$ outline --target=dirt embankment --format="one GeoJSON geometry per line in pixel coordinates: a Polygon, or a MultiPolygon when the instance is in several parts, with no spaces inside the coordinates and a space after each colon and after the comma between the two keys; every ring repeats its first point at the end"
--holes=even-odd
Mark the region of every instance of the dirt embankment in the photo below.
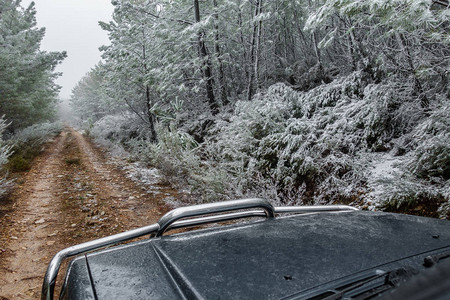
{"type": "Polygon", "coordinates": [[[124,173],[111,163],[101,150],[94,146],[79,133],[71,129],[67,129],[48,146],[46,150],[35,162],[31,170],[21,178],[7,201],[0,202],[0,299],[39,299],[42,281],[47,265],[54,254],[65,247],[156,222],[168,210],[161,199],[169,196],[176,197],[176,191],[163,186],[150,190],[139,186],[127,178],[124,173]]]}

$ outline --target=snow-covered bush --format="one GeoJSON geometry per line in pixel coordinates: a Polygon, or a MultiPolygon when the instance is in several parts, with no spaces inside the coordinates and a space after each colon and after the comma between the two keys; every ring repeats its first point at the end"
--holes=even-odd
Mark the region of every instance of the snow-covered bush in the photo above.
{"type": "Polygon", "coordinates": [[[406,211],[409,209],[419,209],[424,206],[433,211],[437,212],[441,218],[450,218],[450,212],[450,102],[445,98],[439,103],[438,103],[428,118],[426,118],[421,122],[407,135],[403,137],[403,148],[410,151],[405,156],[405,163],[400,169],[399,175],[392,179],[384,182],[384,191],[380,196],[381,200],[380,205],[385,208],[406,211]]]}
{"type": "Polygon", "coordinates": [[[0,117],[0,196],[1,196],[6,193],[7,190],[11,183],[11,181],[7,180],[3,169],[9,158],[11,154],[11,146],[6,145],[2,137],[3,137],[3,133],[7,125],[4,119],[0,117]]]}
{"type": "Polygon", "coordinates": [[[19,131],[10,139],[14,141],[15,145],[27,144],[40,145],[46,142],[48,138],[54,136],[58,134],[62,131],[62,124],[58,122],[52,123],[42,123],[33,125],[19,131]]]}
{"type": "Polygon", "coordinates": [[[147,130],[140,119],[134,114],[127,112],[114,115],[108,115],[102,118],[93,124],[90,130],[89,135],[93,137],[96,142],[108,148],[113,155],[122,156],[128,156],[127,152],[131,146],[129,142],[135,139],[145,139],[147,135],[147,130]]]}
{"type": "Polygon", "coordinates": [[[144,131],[142,124],[138,121],[136,115],[129,113],[125,112],[120,114],[114,115],[108,115],[102,118],[94,123],[90,133],[94,138],[108,140],[120,143],[122,143],[132,138],[140,136],[144,131]]]}
{"type": "Polygon", "coordinates": [[[306,92],[296,91],[282,83],[276,84],[247,101],[236,101],[234,112],[223,112],[214,119],[206,118],[180,124],[176,122],[161,122],[157,127],[158,143],[152,143],[146,134],[148,129],[138,126],[134,115],[107,116],[95,123],[92,133],[97,138],[124,145],[134,158],[148,163],[154,166],[173,183],[183,183],[202,201],[255,196],[270,199],[276,204],[312,204],[351,203],[365,207],[415,213],[424,207],[434,212],[433,216],[448,217],[450,213],[449,167],[450,163],[449,100],[436,94],[427,111],[423,109],[418,98],[411,97],[410,87],[394,75],[388,80],[376,82],[363,71],[357,71],[327,84],[323,84],[306,92]],[[187,133],[188,129],[194,132],[201,131],[202,142],[187,133]]]}
{"type": "Polygon", "coordinates": [[[235,114],[228,123],[216,123],[221,129],[209,147],[214,149],[217,158],[229,173],[239,178],[240,190],[253,190],[255,185],[270,191],[275,187],[277,191],[277,198],[289,203],[325,203],[338,200],[350,202],[361,193],[363,182],[364,156],[357,157],[358,152],[363,151],[386,150],[388,142],[399,128],[394,125],[395,108],[400,101],[389,84],[379,85],[367,84],[362,72],[355,72],[349,76],[318,87],[306,93],[297,92],[282,84],[273,85],[263,94],[257,96],[249,102],[238,102],[235,114]],[[270,179],[268,189],[264,188],[259,182],[255,182],[254,178],[263,178],[270,179]]]}
{"type": "Polygon", "coordinates": [[[6,142],[11,146],[14,153],[9,162],[8,167],[14,171],[24,171],[29,169],[31,160],[42,151],[42,145],[48,141],[51,138],[59,134],[62,130],[62,124],[58,122],[53,123],[43,123],[30,126],[19,131],[6,142]]]}
{"type": "Polygon", "coordinates": [[[227,192],[226,188],[228,180],[226,173],[210,160],[201,160],[199,152],[198,143],[188,134],[166,126],[157,126],[158,139],[158,143],[152,143],[137,139],[128,143],[133,146],[133,154],[157,168],[161,174],[165,176],[167,180],[176,185],[181,182],[183,185],[189,187],[191,193],[195,195],[198,202],[204,202],[217,201],[226,198],[227,192]]]}
{"type": "Polygon", "coordinates": [[[48,139],[57,135],[62,131],[62,124],[58,122],[53,123],[46,123],[36,124],[28,127],[19,131],[12,137],[8,141],[13,147],[15,154],[34,155],[40,151],[43,144],[48,141],[48,139]]]}
{"type": "Polygon", "coordinates": [[[380,180],[381,191],[379,194],[378,208],[385,210],[407,213],[412,213],[414,212],[434,217],[446,218],[450,217],[449,202],[450,196],[449,189],[444,186],[436,186],[428,184],[424,181],[420,181],[408,174],[401,174],[403,175],[387,180],[380,180]]]}
{"type": "Polygon", "coordinates": [[[248,161],[254,155],[260,141],[267,136],[283,131],[294,107],[294,102],[295,98],[290,97],[289,93],[296,94],[293,90],[282,84],[276,84],[269,89],[265,95],[258,94],[251,102],[245,101],[241,101],[236,104],[235,113],[230,122],[220,121],[216,124],[217,131],[213,134],[214,141],[208,141],[209,143],[214,142],[215,151],[220,159],[229,160],[243,159],[248,161]],[[214,136],[217,132],[217,137],[214,136]]]}
{"type": "Polygon", "coordinates": [[[248,193],[269,197],[276,202],[293,203],[363,203],[369,200],[390,209],[425,201],[443,202],[449,196],[441,188],[442,182],[448,180],[449,150],[449,127],[448,106],[438,104],[429,119],[420,106],[420,101],[408,96],[407,87],[393,77],[390,81],[375,83],[363,72],[355,72],[346,77],[338,79],[329,84],[323,84],[307,92],[297,92],[282,84],[273,85],[263,94],[259,94],[250,101],[237,102],[234,116],[228,121],[218,121],[212,138],[207,141],[207,147],[221,168],[229,173],[235,190],[244,195],[248,193]],[[376,154],[390,152],[407,157],[401,160],[398,177],[403,179],[401,184],[396,180],[387,180],[383,183],[371,171],[390,156],[376,154]],[[426,176],[430,182],[421,182],[426,176]],[[431,183],[440,185],[437,190],[431,183]],[[379,193],[370,192],[376,188],[379,193]]]}
{"type": "Polygon", "coordinates": [[[410,143],[410,147],[414,148],[414,154],[408,164],[408,169],[419,178],[431,180],[439,178],[446,180],[450,180],[450,101],[447,99],[443,99],[444,104],[432,112],[430,117],[418,125],[414,132],[410,143]]]}

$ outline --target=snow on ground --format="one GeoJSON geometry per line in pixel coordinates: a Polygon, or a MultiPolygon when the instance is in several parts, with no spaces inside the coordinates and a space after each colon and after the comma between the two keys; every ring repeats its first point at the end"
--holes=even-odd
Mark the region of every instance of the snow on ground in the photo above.
{"type": "Polygon", "coordinates": [[[380,196],[383,192],[384,184],[382,183],[393,179],[397,176],[400,176],[401,171],[399,167],[404,161],[405,157],[395,157],[389,153],[375,153],[371,154],[366,154],[372,156],[369,160],[371,164],[368,168],[368,182],[369,192],[367,196],[365,201],[367,206],[369,210],[375,210],[380,203],[379,202],[381,198],[380,196]]]}
{"type": "MultiPolygon", "coordinates": [[[[123,169],[127,172],[127,177],[131,179],[136,182],[139,182],[147,187],[151,188],[153,190],[159,189],[159,186],[156,185],[161,182],[161,177],[159,174],[157,169],[153,168],[149,168],[145,166],[139,162],[133,162],[135,163],[130,163],[123,166],[123,169]]],[[[151,191],[154,192],[156,191],[151,191]]]]}
{"type": "Polygon", "coordinates": [[[375,179],[383,178],[388,179],[394,178],[395,175],[400,171],[398,166],[402,161],[401,157],[393,157],[390,153],[386,153],[380,154],[377,153],[373,159],[372,169],[371,172],[371,176],[375,179]]]}
{"type": "Polygon", "coordinates": [[[130,155],[122,146],[118,145],[106,140],[98,138],[93,139],[97,145],[104,148],[108,150],[109,159],[109,163],[117,166],[122,169],[126,172],[128,178],[146,187],[146,193],[159,194],[161,188],[159,185],[162,181],[162,179],[156,168],[151,168],[147,167],[144,163],[140,162],[135,162],[131,163],[127,160],[130,155]]]}

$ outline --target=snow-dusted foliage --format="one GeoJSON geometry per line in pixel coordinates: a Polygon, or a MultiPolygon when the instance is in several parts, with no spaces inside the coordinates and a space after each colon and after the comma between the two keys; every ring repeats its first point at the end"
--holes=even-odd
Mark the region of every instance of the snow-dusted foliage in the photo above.
{"type": "Polygon", "coordinates": [[[214,161],[206,159],[205,152],[201,153],[202,150],[192,136],[184,132],[165,126],[157,126],[157,130],[159,141],[157,144],[146,141],[135,140],[129,143],[132,145],[133,152],[136,157],[147,162],[158,169],[161,174],[168,180],[177,185],[181,183],[185,187],[189,187],[189,192],[193,194],[197,202],[209,202],[227,198],[230,193],[226,189],[229,185],[230,176],[214,161]]]}
{"type": "Polygon", "coordinates": [[[102,118],[93,124],[90,134],[96,138],[114,141],[121,143],[125,142],[131,138],[139,136],[145,130],[142,126],[138,121],[136,117],[129,113],[123,113],[115,115],[109,115],[102,118]]]}
{"type": "Polygon", "coordinates": [[[13,171],[26,171],[31,167],[30,163],[32,159],[42,152],[43,148],[42,146],[52,138],[60,133],[63,125],[57,122],[55,123],[43,123],[30,126],[20,130],[6,142],[11,146],[14,153],[11,157],[8,164],[8,168],[13,171]]]}
{"type": "Polygon", "coordinates": [[[403,164],[400,165],[396,176],[391,180],[383,182],[384,192],[380,195],[383,199],[381,205],[387,207],[401,207],[405,210],[419,206],[430,206],[437,210],[441,218],[445,218],[450,216],[450,124],[450,100],[443,98],[440,103],[436,103],[436,105],[428,118],[424,118],[409,134],[405,135],[399,143],[399,148],[407,153],[403,156],[403,164]]]}
{"type": "Polygon", "coordinates": [[[450,179],[450,103],[448,99],[442,99],[442,103],[436,107],[429,117],[419,124],[411,135],[411,140],[407,146],[415,149],[414,154],[408,163],[408,169],[419,178],[438,182],[442,179],[446,180],[450,179]]]}
{"type": "Polygon", "coordinates": [[[87,133],[95,139],[97,143],[98,143],[109,148],[114,155],[123,156],[127,156],[129,155],[125,149],[124,149],[131,140],[136,139],[145,139],[146,135],[147,135],[145,125],[140,121],[136,115],[128,112],[123,112],[123,113],[112,115],[108,115],[100,119],[89,127],[87,133]]]}
{"type": "Polygon", "coordinates": [[[53,123],[46,123],[36,124],[28,127],[19,131],[12,137],[8,141],[14,148],[15,152],[20,152],[27,148],[32,149],[35,151],[40,151],[40,146],[47,142],[49,138],[53,137],[57,135],[61,132],[62,128],[62,124],[58,122],[53,123]]]}
{"type": "Polygon", "coordinates": [[[82,127],[89,129],[93,123],[97,121],[104,116],[114,114],[120,110],[120,103],[116,100],[108,96],[104,87],[105,83],[103,65],[99,63],[79,81],[72,91],[70,102],[70,104],[74,113],[79,119],[82,127]]]}
{"type": "Polygon", "coordinates": [[[11,183],[12,182],[9,181],[5,178],[5,174],[3,169],[5,164],[8,162],[8,159],[11,154],[11,146],[6,145],[2,138],[3,134],[4,131],[7,126],[7,125],[3,118],[0,118],[0,196],[2,196],[7,190],[11,183]]]}
{"type": "Polygon", "coordinates": [[[398,81],[387,81],[376,84],[366,79],[364,72],[357,72],[326,85],[322,85],[306,93],[296,92],[281,83],[269,88],[265,94],[258,95],[250,102],[238,102],[235,114],[229,122],[217,122],[218,133],[209,143],[222,167],[239,180],[239,188],[244,194],[248,189],[252,194],[257,186],[260,190],[259,194],[266,194],[274,198],[274,186],[277,199],[287,203],[353,203],[357,204],[374,203],[379,207],[412,208],[424,202],[431,202],[438,206],[448,200],[449,158],[449,102],[447,98],[435,104],[430,117],[421,109],[418,101],[407,97],[398,81]],[[385,170],[392,166],[383,162],[392,159],[391,155],[396,156],[396,176],[387,176],[382,173],[374,174],[374,169],[380,166],[385,170]]]}
{"type": "Polygon", "coordinates": [[[60,88],[54,81],[60,74],[55,72],[55,68],[66,56],[66,52],[50,52],[41,50],[40,45],[45,33],[45,28],[37,28],[36,23],[36,12],[34,2],[30,2],[27,7],[22,7],[23,2],[14,0],[0,0],[0,71],[0,116],[4,115],[4,119],[9,121],[8,133],[13,133],[18,129],[22,129],[33,124],[55,119],[57,103],[57,96],[60,88]]]}

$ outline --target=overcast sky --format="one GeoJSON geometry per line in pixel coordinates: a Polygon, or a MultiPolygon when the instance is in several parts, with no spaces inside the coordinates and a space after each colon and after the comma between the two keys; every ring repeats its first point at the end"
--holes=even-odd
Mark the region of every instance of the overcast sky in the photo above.
{"type": "MultiPolygon", "coordinates": [[[[110,0],[34,0],[37,13],[37,21],[38,27],[46,27],[46,33],[41,45],[41,50],[52,51],[67,51],[68,56],[57,69],[58,72],[63,72],[63,74],[56,82],[62,86],[60,96],[65,99],[69,98],[72,89],[79,80],[93,67],[99,62],[101,58],[98,48],[102,45],[108,44],[107,34],[98,26],[98,21],[110,22],[113,9],[110,0]]],[[[22,0],[22,6],[26,7],[32,1],[28,0],[22,0]]]]}

